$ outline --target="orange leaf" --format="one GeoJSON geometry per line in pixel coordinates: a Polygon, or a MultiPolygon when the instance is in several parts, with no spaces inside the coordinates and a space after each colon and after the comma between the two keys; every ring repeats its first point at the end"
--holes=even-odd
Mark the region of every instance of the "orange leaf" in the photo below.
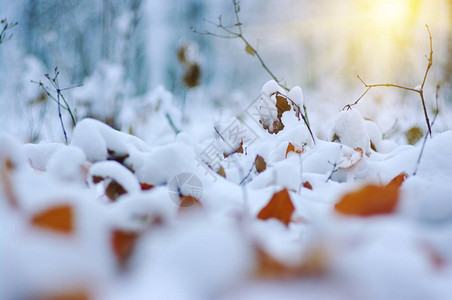
{"type": "Polygon", "coordinates": [[[391,186],[385,186],[367,185],[356,191],[346,194],[335,206],[335,210],[340,213],[347,215],[362,216],[369,216],[383,214],[389,214],[395,211],[398,201],[399,192],[397,187],[391,186]]]}
{"type": "Polygon", "coordinates": [[[231,155],[235,153],[242,153],[242,154],[244,153],[243,146],[243,141],[242,139],[239,145],[236,149],[231,152],[228,153],[224,152],[223,154],[225,158],[226,158],[231,155]]]}
{"type": "Polygon", "coordinates": [[[111,180],[111,181],[108,185],[105,191],[105,193],[109,199],[110,198],[113,202],[114,201],[120,196],[127,193],[127,192],[124,188],[124,187],[114,180],[111,180]]]}
{"type": "Polygon", "coordinates": [[[149,190],[155,187],[154,186],[154,185],[149,184],[145,183],[140,183],[140,186],[142,190],[149,190]]]}
{"type": "Polygon", "coordinates": [[[386,186],[367,185],[358,190],[345,195],[335,206],[335,210],[345,215],[368,216],[382,214],[388,214],[394,212],[397,206],[399,198],[399,188],[408,176],[406,173],[402,172],[391,180],[386,186]]]}
{"type": "Polygon", "coordinates": [[[39,296],[36,298],[33,297],[33,299],[40,300],[89,300],[92,298],[91,297],[88,292],[87,292],[83,290],[76,290],[72,291],[60,292],[58,293],[41,296],[39,296]]]}
{"type": "Polygon", "coordinates": [[[303,149],[299,149],[298,146],[296,150],[295,146],[291,143],[289,142],[288,146],[286,150],[286,154],[285,157],[286,159],[289,152],[294,152],[298,154],[299,154],[303,153],[303,149]]]}
{"type": "Polygon", "coordinates": [[[198,206],[202,207],[202,205],[200,201],[196,198],[191,196],[180,196],[180,201],[179,206],[185,208],[185,207],[198,206]]]}
{"type": "Polygon", "coordinates": [[[73,210],[71,206],[67,204],[63,204],[61,205],[55,206],[33,216],[31,222],[33,226],[63,234],[71,234],[74,229],[74,221],[73,210]]]}
{"type": "Polygon", "coordinates": [[[257,155],[255,161],[255,166],[258,173],[260,173],[266,170],[267,165],[263,157],[259,155],[257,155]]]}
{"type": "Polygon", "coordinates": [[[136,244],[136,242],[139,236],[138,232],[119,230],[121,229],[115,229],[111,234],[111,246],[114,253],[117,259],[118,263],[121,268],[125,268],[132,254],[136,244]]]}
{"type": "Polygon", "coordinates": [[[310,181],[307,181],[303,183],[303,187],[308,189],[311,190],[313,189],[312,185],[308,182],[310,181]]]}
{"type": "Polygon", "coordinates": [[[339,169],[349,169],[353,167],[359,162],[362,160],[364,154],[362,149],[360,148],[355,148],[353,152],[348,152],[343,150],[341,154],[342,154],[343,161],[338,166],[339,169]]]}
{"type": "Polygon", "coordinates": [[[259,247],[255,247],[257,261],[255,273],[258,278],[265,279],[280,279],[297,278],[317,276],[322,276],[327,272],[329,265],[329,257],[325,248],[320,245],[316,245],[309,249],[308,249],[301,262],[294,264],[288,264],[278,261],[263,249],[259,247]]]}
{"type": "Polygon", "coordinates": [[[295,208],[290,198],[290,196],[286,188],[274,194],[271,199],[268,203],[259,213],[257,217],[262,220],[266,220],[272,218],[278,219],[287,226],[290,223],[292,215],[295,209],[295,208]]]}
{"type": "Polygon", "coordinates": [[[291,273],[286,266],[272,257],[263,249],[257,246],[255,250],[256,252],[256,258],[257,263],[255,272],[257,277],[262,278],[279,278],[287,276],[291,273]]]}
{"type": "Polygon", "coordinates": [[[392,186],[398,188],[399,188],[408,176],[408,174],[404,172],[402,172],[391,180],[387,185],[388,186],[392,186]]]}

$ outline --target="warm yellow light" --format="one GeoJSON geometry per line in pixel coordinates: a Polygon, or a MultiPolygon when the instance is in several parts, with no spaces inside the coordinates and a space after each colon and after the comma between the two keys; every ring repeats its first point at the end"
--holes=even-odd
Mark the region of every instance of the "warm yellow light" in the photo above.
{"type": "Polygon", "coordinates": [[[411,17],[413,10],[413,0],[376,0],[372,2],[372,10],[371,14],[377,22],[389,25],[394,25],[405,22],[411,17]]]}

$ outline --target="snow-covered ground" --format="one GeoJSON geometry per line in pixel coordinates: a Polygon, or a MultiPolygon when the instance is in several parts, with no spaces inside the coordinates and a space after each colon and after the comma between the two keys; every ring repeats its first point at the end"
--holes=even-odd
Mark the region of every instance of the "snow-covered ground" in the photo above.
{"type": "Polygon", "coordinates": [[[0,299],[342,299],[449,299],[452,295],[452,133],[450,129],[450,108],[439,99],[440,107],[431,138],[427,136],[422,155],[423,135],[410,141],[404,133],[416,126],[424,135],[427,131],[420,101],[413,96],[412,102],[388,105],[392,99],[377,103],[370,97],[348,111],[329,103],[314,102],[297,87],[286,93],[274,80],[264,84],[258,97],[249,100],[237,94],[228,107],[215,107],[202,100],[185,103],[184,111],[162,87],[137,100],[124,103],[118,114],[122,130],[118,131],[99,121],[88,118],[79,120],[73,131],[66,121],[70,144],[64,145],[57,114],[52,119],[56,140],[26,145],[6,133],[0,134],[0,299]],[[307,108],[312,135],[302,117],[304,103],[307,108]]]}

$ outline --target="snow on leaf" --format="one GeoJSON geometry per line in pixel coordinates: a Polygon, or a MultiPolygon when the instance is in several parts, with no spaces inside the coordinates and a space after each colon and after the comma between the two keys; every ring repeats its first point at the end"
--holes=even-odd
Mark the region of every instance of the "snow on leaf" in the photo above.
{"type": "Polygon", "coordinates": [[[203,206],[202,205],[200,201],[196,198],[192,196],[182,196],[184,195],[180,196],[180,200],[179,205],[181,209],[190,207],[194,206],[199,208],[203,206]]]}
{"type": "Polygon", "coordinates": [[[224,152],[223,154],[225,158],[226,158],[231,155],[235,153],[242,153],[242,154],[244,153],[243,146],[243,140],[241,140],[239,146],[237,148],[232,151],[228,153],[224,152]]]}
{"type": "Polygon", "coordinates": [[[291,200],[288,190],[286,188],[274,194],[266,206],[258,213],[257,218],[263,220],[267,220],[273,218],[277,219],[283,223],[288,226],[291,221],[291,218],[295,208],[291,200]]]}
{"type": "Polygon", "coordinates": [[[256,258],[257,262],[255,272],[255,276],[260,279],[281,279],[298,278],[318,276],[322,276],[327,273],[329,265],[329,260],[327,252],[324,246],[316,245],[309,249],[305,254],[303,258],[299,263],[291,264],[283,263],[274,258],[261,247],[255,247],[256,258]]]}
{"type": "Polygon", "coordinates": [[[31,224],[35,227],[51,231],[58,233],[70,235],[74,230],[74,219],[73,208],[68,204],[62,204],[60,205],[54,206],[39,213],[34,215],[31,220],[31,224]]]}
{"type": "Polygon", "coordinates": [[[289,142],[288,146],[286,150],[285,158],[287,158],[287,157],[290,152],[294,152],[298,154],[299,154],[303,153],[304,149],[303,148],[298,146],[297,144],[295,147],[295,145],[289,142]]]}
{"type": "Polygon", "coordinates": [[[127,193],[123,186],[114,180],[111,180],[106,189],[105,188],[105,193],[107,197],[113,201],[115,201],[118,197],[127,193]]]}
{"type": "Polygon", "coordinates": [[[349,169],[356,165],[359,161],[360,162],[363,157],[363,150],[360,148],[355,148],[354,151],[349,151],[348,152],[349,148],[343,147],[341,153],[342,158],[340,163],[337,165],[338,169],[349,169]]]}

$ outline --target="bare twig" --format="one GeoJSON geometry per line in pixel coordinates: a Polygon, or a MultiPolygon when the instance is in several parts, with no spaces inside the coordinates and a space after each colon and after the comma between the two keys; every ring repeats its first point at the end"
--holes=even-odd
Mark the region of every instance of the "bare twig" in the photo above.
{"type": "Polygon", "coordinates": [[[76,119],[71,109],[62,92],[71,89],[82,86],[82,84],[70,87],[64,88],[60,88],[58,77],[59,75],[58,67],[55,66],[53,78],[49,74],[45,74],[45,76],[49,81],[53,87],[50,88],[44,85],[41,81],[37,82],[32,80],[31,82],[39,85],[44,91],[48,97],[58,104],[58,113],[63,132],[65,139],[66,144],[68,144],[67,134],[63,123],[61,109],[67,110],[75,127],[76,123],[76,119]],[[56,93],[56,97],[48,90],[52,89],[56,93]],[[64,104],[61,103],[62,100],[64,104]]]}
{"type": "Polygon", "coordinates": [[[0,44],[11,39],[13,35],[14,34],[7,35],[7,31],[14,27],[18,24],[18,22],[10,23],[8,23],[7,18],[0,20],[0,25],[1,23],[3,27],[0,32],[0,44]]]}
{"type": "Polygon", "coordinates": [[[419,94],[423,108],[425,118],[428,129],[428,132],[431,138],[432,133],[431,130],[431,125],[429,119],[424,97],[424,88],[427,77],[430,69],[433,63],[433,51],[432,36],[428,24],[426,27],[428,32],[429,38],[430,51],[429,56],[425,56],[428,62],[426,70],[423,79],[422,83],[419,88],[411,88],[399,85],[393,84],[385,84],[387,83],[379,84],[368,84],[362,80],[360,76],[357,74],[358,79],[362,82],[366,89],[364,92],[354,103],[346,105],[343,109],[351,109],[351,106],[358,104],[361,99],[367,94],[371,88],[378,87],[390,87],[397,88],[417,93],[419,94]]]}
{"type": "Polygon", "coordinates": [[[239,185],[241,185],[245,183],[245,182],[251,174],[251,173],[254,168],[256,164],[256,161],[258,157],[258,155],[256,155],[256,157],[254,161],[253,162],[253,163],[246,176],[244,177],[243,178],[240,182],[239,185]]]}
{"type": "Polygon", "coordinates": [[[332,164],[332,169],[327,179],[326,178],[326,183],[332,178],[333,174],[337,172],[338,171],[337,166],[340,162],[335,161],[337,162],[331,163],[329,160],[328,162],[331,166],[332,164]]]}
{"type": "Polygon", "coordinates": [[[174,131],[176,135],[180,133],[180,130],[178,130],[173,121],[171,117],[167,112],[166,115],[165,115],[168,121],[168,122],[174,131]]]}
{"type": "MultiPolygon", "coordinates": [[[[241,22],[239,14],[240,12],[240,1],[236,0],[232,0],[234,8],[235,19],[236,23],[232,25],[224,25],[222,22],[222,18],[221,14],[218,18],[218,23],[213,22],[205,20],[207,22],[214,25],[226,33],[226,35],[212,32],[208,31],[199,31],[194,27],[191,28],[193,32],[204,35],[208,35],[220,38],[229,39],[238,39],[242,40],[246,47],[246,51],[250,54],[256,57],[259,61],[261,65],[274,81],[275,80],[284,90],[289,91],[290,89],[281,82],[281,80],[276,77],[266,64],[257,50],[250,43],[244,35],[242,27],[243,23],[241,22]],[[237,29],[234,31],[233,29],[237,29]]],[[[303,105],[304,115],[305,120],[309,125],[309,120],[306,107],[307,106],[303,105]]]]}
{"type": "MultiPolygon", "coordinates": [[[[424,138],[420,153],[418,157],[413,175],[414,177],[417,173],[418,169],[424,150],[426,144],[427,138],[429,134],[426,134],[424,138]]],[[[436,107],[434,117],[431,124],[431,127],[433,127],[439,112],[439,106],[438,102],[440,86],[439,83],[436,88],[436,97],[435,95],[436,103],[436,107]]]]}

